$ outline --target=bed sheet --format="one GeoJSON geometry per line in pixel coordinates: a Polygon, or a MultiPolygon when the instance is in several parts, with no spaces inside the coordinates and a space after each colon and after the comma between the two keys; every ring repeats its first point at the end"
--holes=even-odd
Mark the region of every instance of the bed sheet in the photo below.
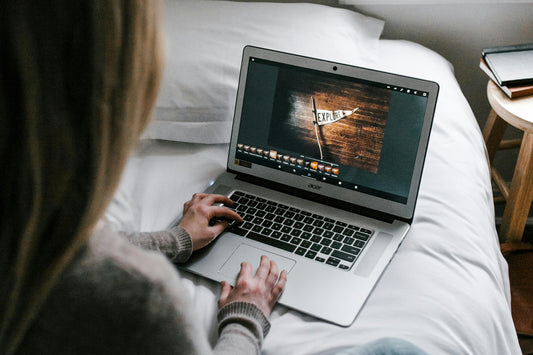
{"type": "MultiPolygon", "coordinates": [[[[438,54],[412,42],[394,40],[380,40],[378,61],[368,64],[378,69],[433,80],[440,84],[440,92],[413,224],[409,233],[353,324],[345,329],[279,306],[275,308],[271,318],[272,328],[264,343],[263,354],[330,354],[344,348],[384,337],[397,337],[411,341],[430,354],[519,354],[520,350],[511,317],[509,284],[506,263],[500,253],[495,229],[491,187],[481,132],[469,106],[456,81],[451,65],[438,54]]],[[[183,203],[195,192],[202,191],[225,169],[227,144],[210,145],[157,141],[143,141],[131,159],[108,216],[120,228],[147,231],[165,228],[181,212],[183,203]]],[[[187,288],[190,292],[198,318],[213,342],[217,337],[215,326],[218,285],[202,278],[182,273],[187,288]]]]}

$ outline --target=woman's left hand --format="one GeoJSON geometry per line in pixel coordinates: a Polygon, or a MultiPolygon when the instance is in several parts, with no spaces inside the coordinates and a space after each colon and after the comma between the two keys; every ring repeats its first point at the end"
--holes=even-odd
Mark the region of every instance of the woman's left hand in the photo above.
{"type": "Polygon", "coordinates": [[[234,211],[227,207],[233,205],[233,201],[226,196],[222,195],[199,193],[193,195],[192,199],[184,204],[183,218],[179,224],[179,226],[186,230],[191,237],[193,246],[193,250],[197,250],[207,245],[215,239],[228,225],[230,220],[236,220],[241,222],[242,218],[234,211]],[[224,204],[222,205],[214,205],[216,204],[224,204]],[[215,223],[212,223],[214,218],[215,223]]]}

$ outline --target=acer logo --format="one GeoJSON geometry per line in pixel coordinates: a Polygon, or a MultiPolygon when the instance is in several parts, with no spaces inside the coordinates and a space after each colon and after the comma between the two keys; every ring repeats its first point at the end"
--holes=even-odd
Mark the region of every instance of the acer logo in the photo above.
{"type": "Polygon", "coordinates": [[[320,190],[321,188],[322,187],[314,184],[308,184],[307,186],[311,188],[316,190],[320,190]]]}

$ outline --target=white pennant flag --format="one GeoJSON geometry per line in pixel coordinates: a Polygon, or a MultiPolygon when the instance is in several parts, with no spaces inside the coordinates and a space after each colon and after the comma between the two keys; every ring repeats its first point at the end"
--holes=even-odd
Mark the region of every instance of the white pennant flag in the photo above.
{"type": "Polygon", "coordinates": [[[341,119],[349,116],[359,109],[357,108],[356,108],[352,110],[339,110],[333,111],[318,109],[316,111],[316,121],[318,125],[323,125],[335,122],[341,119]]]}

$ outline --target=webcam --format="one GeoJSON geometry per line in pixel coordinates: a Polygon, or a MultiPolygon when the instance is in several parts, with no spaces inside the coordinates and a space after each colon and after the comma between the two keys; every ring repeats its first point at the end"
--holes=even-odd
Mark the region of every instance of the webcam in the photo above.
{"type": "Polygon", "coordinates": [[[332,67],[333,71],[337,71],[337,66],[334,66],[332,67]]]}

